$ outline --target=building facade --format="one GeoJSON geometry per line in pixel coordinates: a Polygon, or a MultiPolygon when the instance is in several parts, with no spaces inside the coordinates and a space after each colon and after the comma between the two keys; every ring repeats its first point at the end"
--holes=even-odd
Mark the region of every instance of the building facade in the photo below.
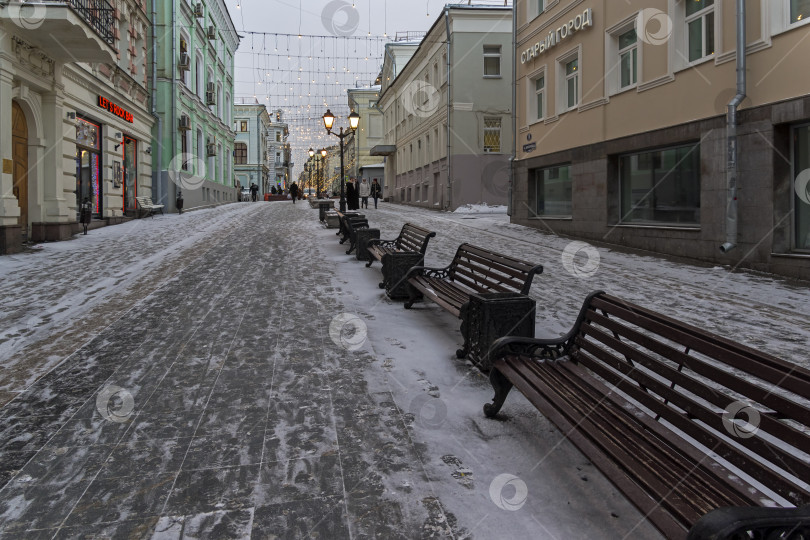
{"type": "Polygon", "coordinates": [[[372,155],[386,155],[385,184],[393,201],[432,208],[453,210],[465,204],[507,204],[509,167],[513,143],[511,92],[513,78],[512,61],[512,7],[448,5],[433,25],[405,66],[392,78],[397,57],[387,53],[384,62],[379,105],[383,112],[384,143],[371,151],[372,155]]]}
{"type": "Polygon", "coordinates": [[[288,141],[289,133],[289,125],[284,121],[282,109],[277,109],[271,113],[270,124],[268,128],[267,147],[269,163],[269,177],[270,185],[275,185],[277,188],[286,189],[291,182],[292,169],[290,145],[288,141]]]}
{"type": "Polygon", "coordinates": [[[376,86],[369,88],[350,89],[347,91],[348,97],[348,103],[350,110],[360,115],[358,129],[354,132],[353,145],[353,154],[355,158],[352,169],[348,172],[352,176],[360,176],[360,168],[367,165],[380,163],[380,158],[370,154],[372,148],[383,143],[383,117],[382,112],[378,107],[380,87],[376,86]]]}
{"type": "Polygon", "coordinates": [[[208,0],[189,2],[185,0],[169,0],[157,3],[155,30],[155,113],[159,119],[154,130],[157,151],[153,155],[154,179],[156,198],[170,210],[174,209],[177,196],[182,193],[185,209],[239,200],[233,173],[233,155],[235,134],[232,129],[234,84],[234,54],[240,42],[224,0],[208,0]]]}
{"type": "Polygon", "coordinates": [[[18,252],[25,241],[66,240],[79,230],[78,216],[82,203],[88,204],[94,219],[114,224],[137,212],[136,195],[151,196],[151,134],[153,119],[149,112],[147,47],[149,21],[144,0],[99,0],[90,11],[83,3],[71,1],[47,6],[13,1],[0,6],[0,157],[3,161],[0,176],[0,253],[18,252]]]}
{"type": "Polygon", "coordinates": [[[271,183],[268,157],[268,140],[270,132],[271,119],[265,105],[255,103],[253,104],[238,104],[234,106],[234,129],[236,133],[233,156],[234,160],[234,173],[238,189],[248,187],[255,183],[259,188],[259,194],[269,193],[271,183]]]}
{"type": "Polygon", "coordinates": [[[806,41],[810,27],[810,3],[802,0],[745,1],[745,50],[746,97],[739,106],[735,124],[727,108],[737,93],[737,9],[734,0],[658,1],[641,2],[516,0],[516,91],[517,141],[511,221],[576,237],[810,279],[810,118],[810,71],[796,68],[810,51],[806,41]]]}

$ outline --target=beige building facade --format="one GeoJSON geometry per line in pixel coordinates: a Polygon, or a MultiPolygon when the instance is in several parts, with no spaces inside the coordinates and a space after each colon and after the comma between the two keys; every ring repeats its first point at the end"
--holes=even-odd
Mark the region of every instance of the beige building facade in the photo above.
{"type": "Polygon", "coordinates": [[[380,87],[351,89],[347,90],[350,111],[357,112],[360,116],[359,127],[354,133],[353,141],[355,160],[354,165],[349,172],[350,176],[360,176],[360,168],[367,165],[380,163],[380,158],[370,154],[372,148],[383,142],[383,117],[382,112],[378,107],[380,87]]]}
{"type": "Polygon", "coordinates": [[[78,217],[82,202],[89,204],[95,222],[117,223],[137,212],[136,196],[151,196],[151,133],[154,120],[149,111],[147,78],[149,21],[144,0],[99,0],[91,8],[79,2],[40,4],[11,1],[0,6],[0,222],[0,254],[20,251],[24,243],[68,239],[79,230],[78,217]]]}
{"type": "Polygon", "coordinates": [[[451,211],[466,204],[507,204],[509,162],[513,146],[511,97],[512,75],[512,7],[448,5],[434,23],[414,52],[412,44],[387,44],[382,73],[379,106],[383,113],[383,143],[372,149],[372,156],[385,156],[385,195],[395,202],[451,211]],[[412,55],[402,68],[401,59],[412,55]]]}
{"type": "Polygon", "coordinates": [[[516,0],[516,155],[511,214],[511,221],[581,238],[810,279],[810,197],[807,190],[810,165],[810,71],[802,68],[810,51],[810,2],[798,0],[745,1],[746,96],[737,110],[737,174],[728,164],[728,105],[737,93],[737,2],[731,0],[585,1],[516,0]],[[736,232],[726,221],[736,211],[736,232]]]}

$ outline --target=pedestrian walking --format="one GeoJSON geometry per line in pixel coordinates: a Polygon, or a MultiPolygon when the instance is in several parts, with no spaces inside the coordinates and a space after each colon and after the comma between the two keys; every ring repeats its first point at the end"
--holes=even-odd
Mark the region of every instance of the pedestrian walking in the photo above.
{"type": "Polygon", "coordinates": [[[374,201],[375,210],[378,206],[378,200],[382,195],[382,189],[378,182],[376,178],[372,182],[371,187],[370,185],[371,196],[374,201]]]}
{"type": "Polygon", "coordinates": [[[295,182],[294,182],[290,185],[289,190],[292,199],[294,205],[298,194],[299,188],[295,182]]]}
{"type": "Polygon", "coordinates": [[[357,199],[355,187],[354,183],[351,180],[346,183],[346,198],[347,206],[348,210],[358,210],[359,206],[357,203],[357,199]]]}
{"type": "Polygon", "coordinates": [[[368,210],[368,199],[370,195],[371,191],[371,187],[368,183],[367,178],[362,178],[361,182],[358,189],[359,194],[361,201],[360,206],[368,210]]]}
{"type": "Polygon", "coordinates": [[[258,192],[259,188],[257,184],[253,183],[252,183],[250,188],[252,201],[255,202],[258,200],[258,192]]]}

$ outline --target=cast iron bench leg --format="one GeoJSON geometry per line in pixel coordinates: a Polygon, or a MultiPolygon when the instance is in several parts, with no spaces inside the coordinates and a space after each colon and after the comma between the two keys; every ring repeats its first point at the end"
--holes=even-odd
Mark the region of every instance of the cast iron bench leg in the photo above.
{"type": "Polygon", "coordinates": [[[513,385],[498,369],[494,368],[490,370],[489,378],[495,392],[492,404],[488,403],[484,405],[483,409],[486,416],[492,418],[499,412],[504,403],[507,396],[513,385]]]}

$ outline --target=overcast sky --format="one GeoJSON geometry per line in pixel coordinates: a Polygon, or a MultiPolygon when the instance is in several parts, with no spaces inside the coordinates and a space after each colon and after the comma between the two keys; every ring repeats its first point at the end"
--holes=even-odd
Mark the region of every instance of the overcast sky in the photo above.
{"type": "MultiPolygon", "coordinates": [[[[348,112],[346,90],[352,87],[363,87],[371,84],[381,68],[384,42],[393,40],[397,32],[426,32],[436,20],[446,2],[442,0],[279,0],[225,0],[235,25],[242,38],[235,62],[236,98],[256,99],[272,110],[282,108],[290,125],[290,137],[295,165],[294,178],[302,169],[306,151],[311,146],[316,149],[337,143],[338,138],[326,135],[320,119],[328,106],[337,117],[336,126],[347,125],[348,112]]],[[[475,4],[504,4],[498,0],[474,0],[475,4]]]]}

